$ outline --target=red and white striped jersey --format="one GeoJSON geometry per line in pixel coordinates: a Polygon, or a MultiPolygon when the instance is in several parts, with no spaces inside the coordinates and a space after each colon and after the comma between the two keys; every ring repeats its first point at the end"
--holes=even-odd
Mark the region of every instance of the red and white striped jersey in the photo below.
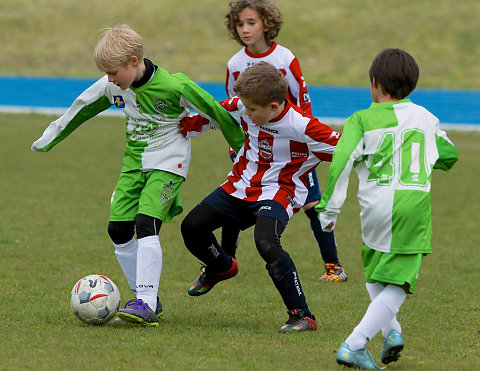
{"type": "Polygon", "coordinates": [[[254,54],[248,51],[246,47],[239,51],[229,60],[227,65],[226,88],[227,95],[232,98],[236,95],[233,90],[234,84],[241,72],[258,62],[263,61],[267,62],[278,68],[286,78],[288,85],[288,99],[294,104],[299,107],[308,114],[312,114],[310,100],[308,92],[299,63],[295,55],[287,48],[274,42],[271,47],[267,52],[260,54],[254,54]]]}
{"type": "Polygon", "coordinates": [[[290,218],[304,205],[308,193],[306,183],[308,174],[322,161],[331,161],[333,152],[338,141],[340,134],[311,116],[304,113],[288,100],[284,109],[278,117],[262,126],[255,125],[245,113],[245,108],[240,98],[236,97],[221,103],[230,114],[241,124],[246,136],[245,144],[238,153],[232,170],[229,174],[226,181],[221,187],[232,196],[248,201],[273,200],[283,205],[290,218]]]}

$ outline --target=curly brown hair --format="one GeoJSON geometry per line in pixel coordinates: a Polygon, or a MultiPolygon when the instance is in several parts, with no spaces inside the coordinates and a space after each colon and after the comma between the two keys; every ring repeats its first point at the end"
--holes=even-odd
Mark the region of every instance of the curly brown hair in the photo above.
{"type": "Polygon", "coordinates": [[[236,1],[229,2],[230,11],[226,16],[226,20],[225,24],[229,32],[231,38],[235,40],[240,44],[246,46],[242,41],[236,29],[236,26],[239,20],[239,13],[246,8],[250,8],[256,10],[263,22],[264,27],[268,30],[264,34],[265,40],[268,45],[271,45],[278,34],[283,23],[281,12],[276,5],[268,0],[240,0],[236,1]]]}

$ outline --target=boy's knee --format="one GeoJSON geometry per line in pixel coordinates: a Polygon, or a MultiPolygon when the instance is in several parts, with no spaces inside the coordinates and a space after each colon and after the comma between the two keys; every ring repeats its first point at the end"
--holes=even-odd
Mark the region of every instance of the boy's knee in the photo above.
{"type": "Polygon", "coordinates": [[[143,214],[138,214],[137,219],[135,225],[137,236],[138,239],[151,236],[155,236],[159,233],[162,223],[159,219],[143,214]]]}
{"type": "Polygon", "coordinates": [[[191,213],[189,213],[184,219],[181,224],[181,232],[184,237],[187,236],[191,236],[195,235],[197,231],[201,230],[201,224],[202,224],[201,220],[191,213]]]}
{"type": "Polygon", "coordinates": [[[254,235],[255,243],[258,251],[267,264],[274,262],[282,256],[285,252],[282,247],[280,241],[280,237],[284,227],[277,219],[263,216],[259,216],[257,219],[257,223],[255,228],[254,235]]]}
{"type": "Polygon", "coordinates": [[[135,222],[131,221],[110,221],[108,225],[108,233],[112,241],[116,244],[121,244],[129,242],[134,236],[134,232],[135,222]]]}

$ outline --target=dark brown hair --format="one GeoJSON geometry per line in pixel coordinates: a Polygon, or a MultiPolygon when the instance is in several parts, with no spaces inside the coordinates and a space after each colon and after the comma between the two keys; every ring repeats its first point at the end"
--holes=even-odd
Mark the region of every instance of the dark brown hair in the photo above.
{"type": "Polygon", "coordinates": [[[419,76],[419,68],[414,58],[406,52],[400,49],[394,49],[390,48],[382,51],[375,57],[369,71],[370,83],[374,77],[380,84],[384,93],[389,94],[393,98],[402,99],[409,95],[415,89],[419,76]]]}
{"type": "Polygon", "coordinates": [[[282,73],[275,67],[269,63],[261,61],[246,69],[240,74],[234,85],[233,89],[236,95],[240,97],[244,97],[250,99],[255,103],[263,107],[267,106],[272,102],[282,103],[285,101],[287,92],[288,84],[282,73]]]}
{"type": "Polygon", "coordinates": [[[225,23],[231,38],[236,40],[240,44],[245,46],[238,34],[236,28],[236,26],[239,20],[239,13],[246,8],[250,8],[256,10],[263,22],[264,27],[268,30],[264,34],[265,40],[268,45],[271,45],[278,34],[283,23],[282,15],[277,6],[268,0],[239,0],[229,3],[230,10],[226,17],[226,21],[225,23]]]}

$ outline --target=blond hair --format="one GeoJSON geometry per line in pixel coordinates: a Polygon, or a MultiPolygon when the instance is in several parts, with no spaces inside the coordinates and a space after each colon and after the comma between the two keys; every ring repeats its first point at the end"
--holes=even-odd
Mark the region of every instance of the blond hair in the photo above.
{"type": "Polygon", "coordinates": [[[144,55],[143,42],[141,36],[128,26],[123,24],[110,28],[106,28],[103,33],[94,50],[94,57],[97,68],[101,71],[105,72],[109,70],[110,68],[120,66],[126,66],[130,60],[132,56],[136,56],[140,61],[143,60],[144,55]]]}
{"type": "Polygon", "coordinates": [[[272,102],[283,103],[286,98],[288,86],[287,82],[282,73],[275,67],[269,63],[261,61],[246,69],[240,74],[234,85],[233,90],[237,96],[250,99],[255,103],[263,107],[267,106],[272,102]]]}

